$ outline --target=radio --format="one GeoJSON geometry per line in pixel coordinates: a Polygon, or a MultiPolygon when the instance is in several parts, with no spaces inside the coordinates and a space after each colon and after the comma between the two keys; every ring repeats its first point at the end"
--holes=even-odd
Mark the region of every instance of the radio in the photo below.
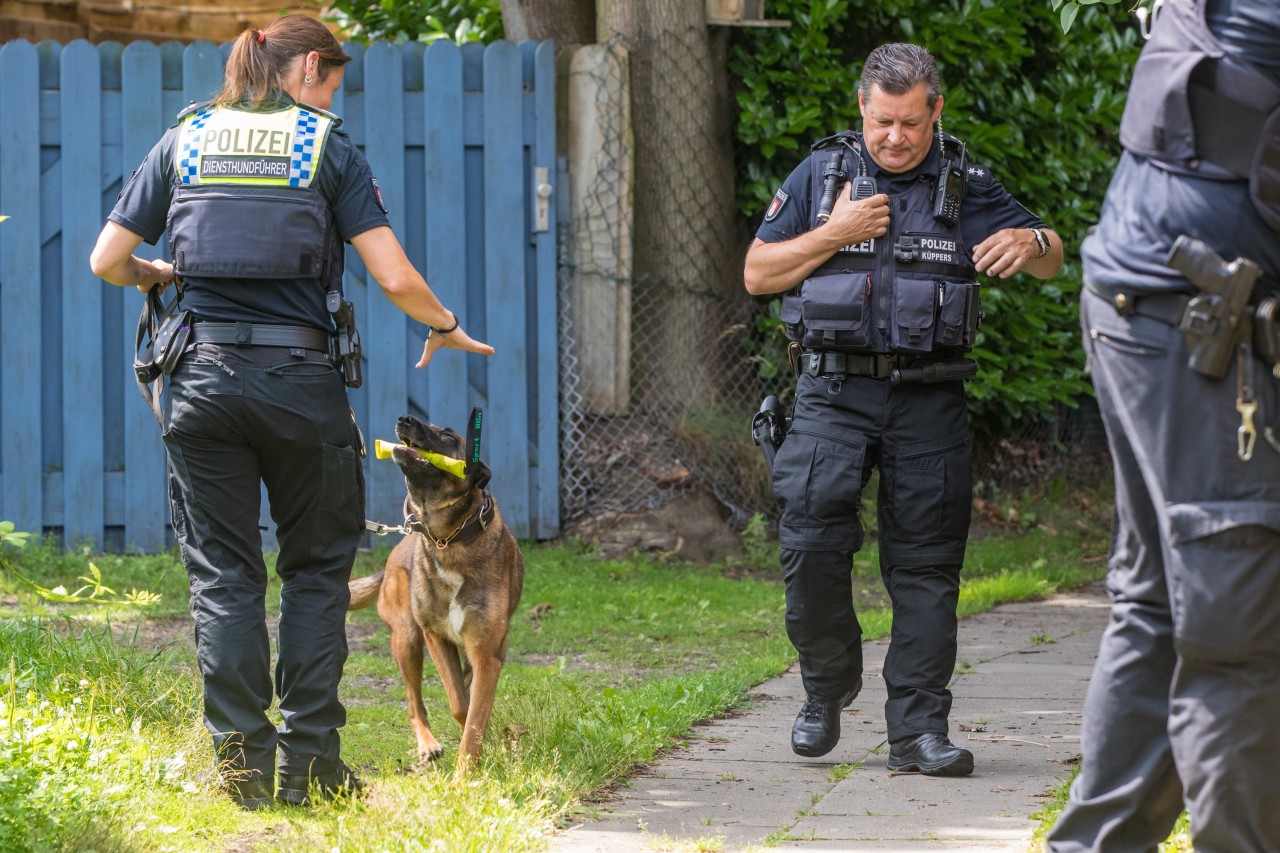
{"type": "Polygon", "coordinates": [[[942,155],[938,178],[934,196],[934,218],[949,225],[955,225],[958,221],[961,202],[966,188],[966,177],[967,155],[965,143],[959,143],[959,157],[954,160],[946,156],[947,146],[942,147],[942,155]]]}

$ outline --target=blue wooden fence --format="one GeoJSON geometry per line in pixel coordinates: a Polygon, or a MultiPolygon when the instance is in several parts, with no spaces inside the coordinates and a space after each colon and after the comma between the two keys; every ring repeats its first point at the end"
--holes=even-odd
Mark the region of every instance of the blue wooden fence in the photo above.
{"type": "MultiPolygon", "coordinates": [[[[0,47],[0,215],[10,217],[0,224],[0,516],[22,530],[60,533],[68,545],[155,552],[170,542],[162,444],[157,426],[138,393],[131,368],[140,293],[103,284],[88,269],[89,252],[127,177],[186,103],[208,99],[221,85],[227,45],[30,43],[15,40],[0,47]]],[[[365,439],[392,438],[396,418],[407,411],[462,430],[472,405],[486,410],[483,449],[507,522],[521,538],[552,538],[559,533],[555,206],[547,230],[534,230],[535,167],[555,173],[554,53],[552,44],[346,46],[353,57],[333,106],[353,140],[365,150],[391,213],[392,227],[443,303],[459,313],[470,334],[498,349],[491,359],[444,350],[423,370],[414,370],[426,329],[397,311],[350,251],[344,288],[357,309],[365,353],[364,386],[350,394],[365,439]]],[[[393,524],[400,521],[404,490],[398,467],[367,459],[368,517],[393,524]]],[[[163,256],[163,245],[141,248],[139,256],[163,256]]]]}

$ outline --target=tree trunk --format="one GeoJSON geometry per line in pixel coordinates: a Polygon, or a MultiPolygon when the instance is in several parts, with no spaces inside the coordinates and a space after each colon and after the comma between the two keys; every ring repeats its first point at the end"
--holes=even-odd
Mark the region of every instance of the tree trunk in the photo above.
{"type": "Polygon", "coordinates": [[[644,409],[677,423],[694,407],[714,404],[722,370],[740,362],[717,351],[727,328],[740,319],[728,306],[747,304],[742,296],[741,243],[735,227],[735,198],[730,103],[727,82],[724,33],[709,31],[702,0],[500,0],[508,39],[553,38],[560,44],[596,42],[625,48],[630,58],[631,112],[634,140],[634,266],[632,352],[632,388],[644,409]]]}
{"type": "Polygon", "coordinates": [[[694,407],[713,404],[722,371],[731,361],[717,357],[717,345],[730,322],[726,298],[741,295],[740,245],[735,232],[733,154],[724,52],[715,48],[706,22],[704,3],[682,0],[596,0],[598,39],[622,44],[629,50],[635,144],[634,355],[633,386],[648,409],[681,419],[694,407]]]}
{"type": "Polygon", "coordinates": [[[506,38],[515,42],[530,40],[555,40],[558,45],[587,44],[595,42],[596,24],[596,14],[594,0],[501,0],[500,5],[506,38]]]}

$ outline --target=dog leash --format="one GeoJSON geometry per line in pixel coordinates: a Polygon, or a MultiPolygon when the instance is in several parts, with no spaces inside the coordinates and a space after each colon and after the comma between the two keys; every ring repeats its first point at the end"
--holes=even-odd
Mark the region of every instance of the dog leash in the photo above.
{"type": "Polygon", "coordinates": [[[410,505],[408,496],[406,496],[403,508],[405,519],[401,525],[392,526],[366,519],[365,528],[378,536],[383,536],[393,533],[399,533],[403,535],[408,535],[415,531],[409,526],[411,522],[416,522],[416,515],[410,511],[410,505]]]}

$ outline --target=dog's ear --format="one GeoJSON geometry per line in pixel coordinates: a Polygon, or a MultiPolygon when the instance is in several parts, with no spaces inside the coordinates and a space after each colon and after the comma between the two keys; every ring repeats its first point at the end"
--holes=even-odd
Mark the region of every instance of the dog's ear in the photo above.
{"type": "Polygon", "coordinates": [[[483,462],[478,460],[467,464],[467,480],[470,485],[476,488],[484,489],[488,484],[492,476],[490,468],[483,462]]]}

